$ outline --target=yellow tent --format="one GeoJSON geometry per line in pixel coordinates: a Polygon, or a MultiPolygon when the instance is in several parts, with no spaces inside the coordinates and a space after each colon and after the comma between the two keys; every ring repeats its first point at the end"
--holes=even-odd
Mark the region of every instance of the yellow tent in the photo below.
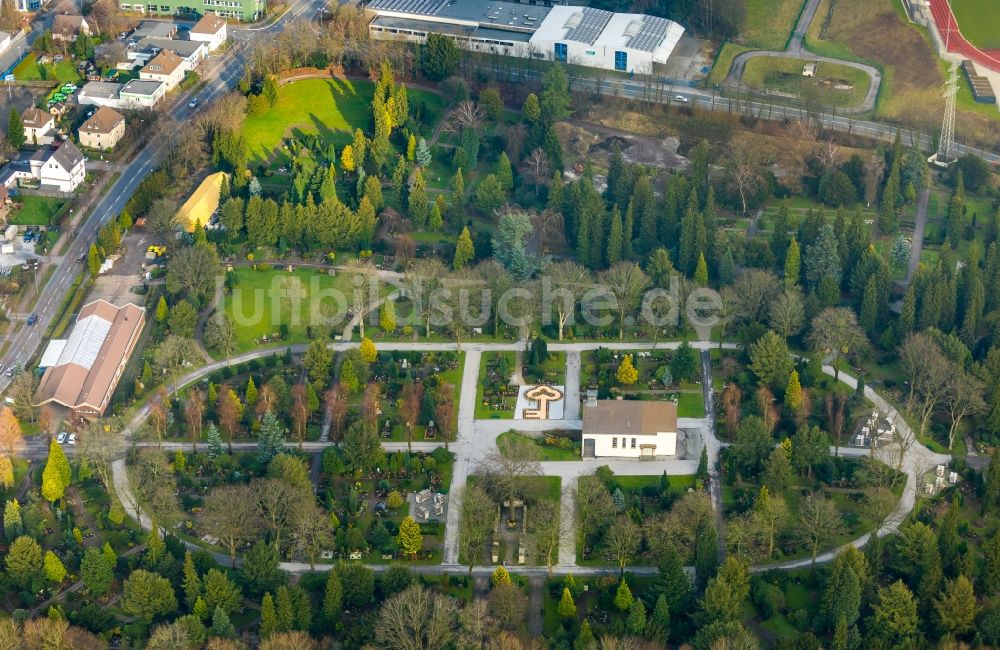
{"type": "Polygon", "coordinates": [[[219,194],[223,179],[228,175],[224,172],[217,172],[206,177],[196,190],[181,207],[177,216],[178,221],[188,233],[194,232],[196,223],[202,226],[207,225],[211,216],[219,208],[219,194]]]}

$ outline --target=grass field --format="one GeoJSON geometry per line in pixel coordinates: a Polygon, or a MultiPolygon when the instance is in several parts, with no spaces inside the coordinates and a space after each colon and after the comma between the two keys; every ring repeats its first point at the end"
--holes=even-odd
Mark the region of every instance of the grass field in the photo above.
{"type": "Polygon", "coordinates": [[[971,44],[984,49],[1000,49],[1000,10],[995,0],[951,0],[951,6],[963,35],[971,44]]]}
{"type": "Polygon", "coordinates": [[[758,90],[790,94],[802,98],[810,98],[823,104],[841,107],[855,106],[861,103],[867,93],[870,83],[868,76],[860,70],[848,66],[821,62],[817,65],[815,77],[806,77],[802,75],[803,66],[809,63],[808,59],[795,58],[759,57],[747,61],[742,79],[743,83],[758,90]],[[850,86],[839,90],[837,85],[850,86]]]}
{"type": "Polygon", "coordinates": [[[804,4],[803,0],[745,0],[746,18],[743,28],[737,40],[741,43],[756,49],[775,50],[784,50],[788,40],[804,4]]]}
{"type": "Polygon", "coordinates": [[[32,52],[25,57],[14,69],[15,80],[23,81],[56,80],[62,83],[69,82],[75,82],[81,79],[72,60],[65,60],[57,64],[50,63],[42,65],[37,62],[36,54],[32,52]]]}
{"type": "Polygon", "coordinates": [[[233,319],[238,337],[237,351],[244,351],[260,346],[260,338],[280,333],[282,324],[288,326],[288,338],[279,342],[283,344],[308,342],[308,330],[311,326],[316,335],[325,335],[329,328],[342,325],[346,320],[344,312],[353,305],[353,275],[342,273],[332,276],[310,270],[297,270],[290,272],[282,270],[258,271],[250,269],[236,270],[238,284],[232,293],[224,297],[220,308],[233,319]]]}
{"type": "MultiPolygon", "coordinates": [[[[938,130],[944,103],[942,91],[948,64],[937,58],[926,31],[908,22],[899,2],[872,2],[868,0],[821,0],[816,16],[809,28],[805,43],[809,50],[822,55],[873,64],[883,72],[883,82],[876,108],[877,116],[934,131],[938,130]]],[[[1000,130],[996,129],[997,110],[995,106],[974,104],[966,83],[959,83],[957,131],[961,137],[992,145],[1000,144],[1000,130]]]]}
{"type": "MultiPolygon", "coordinates": [[[[244,132],[251,159],[258,163],[265,161],[288,132],[321,133],[325,141],[339,147],[351,142],[354,129],[369,130],[370,108],[374,85],[370,82],[339,79],[308,79],[289,83],[279,87],[278,103],[264,114],[248,117],[245,123],[244,132]]],[[[430,113],[439,116],[444,103],[442,96],[427,91],[408,89],[410,106],[426,101],[430,113]]]]}
{"type": "Polygon", "coordinates": [[[754,49],[727,41],[723,46],[716,58],[712,69],[706,81],[709,87],[722,83],[726,78],[732,65],[734,58],[743,52],[754,49]]]}
{"type": "Polygon", "coordinates": [[[37,196],[24,196],[20,207],[9,220],[10,223],[18,225],[51,225],[53,217],[58,216],[65,202],[59,199],[37,196]]]}

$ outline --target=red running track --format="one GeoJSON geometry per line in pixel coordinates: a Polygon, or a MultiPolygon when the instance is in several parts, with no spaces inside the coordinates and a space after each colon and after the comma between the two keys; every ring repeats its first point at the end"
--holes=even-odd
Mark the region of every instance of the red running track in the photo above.
{"type": "Polygon", "coordinates": [[[1000,52],[994,50],[990,51],[980,50],[967,41],[960,31],[956,20],[947,0],[929,0],[932,14],[941,38],[946,40],[948,52],[956,53],[996,72],[1000,72],[1000,52]]]}

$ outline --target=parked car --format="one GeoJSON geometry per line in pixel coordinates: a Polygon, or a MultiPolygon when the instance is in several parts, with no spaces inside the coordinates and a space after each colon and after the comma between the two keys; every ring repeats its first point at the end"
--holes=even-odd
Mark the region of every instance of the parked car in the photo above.
{"type": "Polygon", "coordinates": [[[76,441],[76,435],[75,433],[71,433],[68,438],[68,444],[73,445],[75,445],[76,441]]]}
{"type": "Polygon", "coordinates": [[[58,434],[57,438],[57,442],[60,444],[65,444],[68,438],[68,434],[66,432],[62,432],[58,434]]]}

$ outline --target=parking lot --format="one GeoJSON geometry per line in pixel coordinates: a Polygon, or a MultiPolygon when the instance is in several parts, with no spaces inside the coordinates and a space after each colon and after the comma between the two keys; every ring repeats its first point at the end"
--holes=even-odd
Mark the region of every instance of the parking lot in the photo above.
{"type": "Polygon", "coordinates": [[[0,269],[6,268],[9,269],[15,266],[20,266],[33,259],[38,259],[39,257],[35,252],[35,243],[33,240],[29,242],[24,242],[24,234],[22,230],[11,242],[3,242],[2,248],[0,248],[0,269]],[[13,247],[13,251],[7,252],[3,252],[6,248],[8,244],[13,247]]]}

